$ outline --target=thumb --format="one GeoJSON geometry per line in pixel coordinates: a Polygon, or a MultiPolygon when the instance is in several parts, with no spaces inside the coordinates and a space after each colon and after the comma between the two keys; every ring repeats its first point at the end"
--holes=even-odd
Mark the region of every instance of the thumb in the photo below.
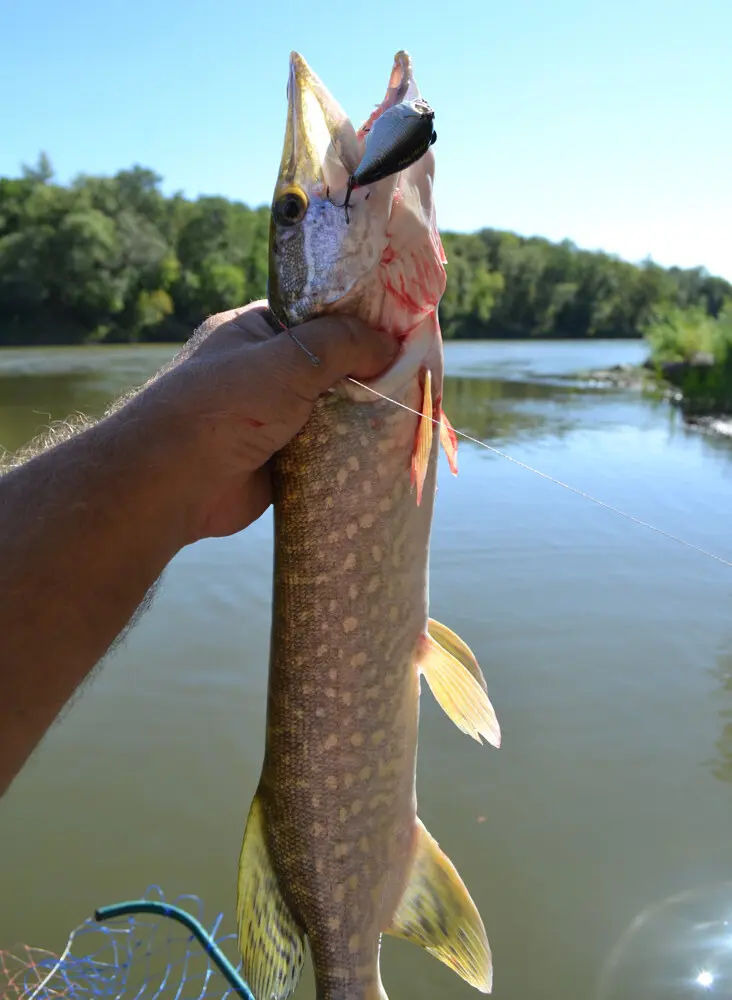
{"type": "Polygon", "coordinates": [[[399,341],[395,336],[382,330],[375,330],[356,318],[343,315],[330,315],[314,319],[294,328],[291,335],[284,330],[267,345],[277,352],[280,377],[296,380],[299,390],[315,397],[328,390],[341,378],[350,375],[360,379],[371,379],[386,369],[395,359],[399,352],[399,341]],[[320,362],[316,366],[306,352],[310,354],[320,362]]]}

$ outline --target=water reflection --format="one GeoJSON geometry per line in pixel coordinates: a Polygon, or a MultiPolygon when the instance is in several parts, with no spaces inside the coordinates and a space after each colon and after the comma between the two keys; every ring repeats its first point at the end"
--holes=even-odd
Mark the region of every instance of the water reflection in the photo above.
{"type": "Polygon", "coordinates": [[[139,344],[133,345],[94,347],[35,348],[30,350],[18,348],[0,348],[0,376],[10,377],[63,375],[75,378],[86,373],[103,378],[106,373],[111,373],[113,378],[121,377],[128,386],[138,384],[138,378],[143,381],[151,372],[171,358],[180,345],[160,345],[139,344]]]}
{"type": "Polygon", "coordinates": [[[113,394],[108,387],[91,373],[76,373],[72,379],[66,374],[56,374],[43,376],[27,375],[7,378],[0,376],[0,448],[12,452],[47,429],[48,425],[54,421],[67,419],[73,414],[82,412],[86,415],[94,417],[101,415],[113,394]]]}
{"type": "Polygon", "coordinates": [[[719,661],[712,673],[719,684],[723,707],[719,710],[719,715],[722,725],[720,737],[715,741],[717,756],[706,762],[715,778],[721,781],[732,783],[732,649],[720,656],[719,661]]]}
{"type": "Polygon", "coordinates": [[[136,346],[131,348],[38,349],[34,351],[0,350],[0,448],[13,452],[39,434],[52,422],[80,412],[92,418],[99,417],[112,400],[132,387],[142,384],[162,365],[168,361],[174,350],[171,346],[136,346]]]}
{"type": "Polygon", "coordinates": [[[473,436],[487,440],[515,440],[523,437],[534,438],[547,432],[560,438],[576,427],[579,421],[578,415],[565,407],[553,412],[551,404],[557,395],[557,389],[545,384],[462,376],[447,376],[444,383],[443,406],[453,426],[473,436]]]}
{"type": "Polygon", "coordinates": [[[707,997],[729,998],[732,994],[732,883],[706,887],[670,897],[645,909],[633,920],[609,955],[599,979],[596,995],[597,1000],[677,1000],[707,997]]]}

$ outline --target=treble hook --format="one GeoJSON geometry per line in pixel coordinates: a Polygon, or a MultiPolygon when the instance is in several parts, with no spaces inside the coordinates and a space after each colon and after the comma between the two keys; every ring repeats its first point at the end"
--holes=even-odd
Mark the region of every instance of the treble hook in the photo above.
{"type": "MultiPolygon", "coordinates": [[[[350,219],[348,211],[350,203],[351,196],[354,190],[361,186],[355,180],[352,174],[348,179],[345,201],[341,206],[330,198],[330,188],[326,186],[326,198],[336,207],[345,209],[346,224],[350,224],[350,219]]],[[[364,201],[370,197],[370,190],[365,196],[364,201]]]]}

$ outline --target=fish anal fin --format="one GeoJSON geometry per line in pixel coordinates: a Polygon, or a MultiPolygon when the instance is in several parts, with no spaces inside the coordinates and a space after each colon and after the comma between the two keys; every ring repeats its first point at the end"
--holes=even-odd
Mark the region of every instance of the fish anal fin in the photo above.
{"type": "Polygon", "coordinates": [[[284,1000],[293,993],[298,983],[304,960],[304,933],[295,920],[281,893],[270,859],[265,839],[264,810],[257,794],[252,803],[245,831],[239,865],[237,909],[238,940],[243,962],[243,974],[257,1000],[284,1000]]]}
{"type": "Polygon", "coordinates": [[[446,454],[451,472],[456,477],[458,473],[457,455],[458,449],[458,438],[451,424],[444,411],[440,409],[440,442],[446,454]]]}
{"type": "Polygon", "coordinates": [[[467,982],[482,992],[490,994],[492,986],[492,956],[484,927],[476,907],[456,869],[418,818],[417,823],[418,831],[416,851],[405,891],[386,934],[418,944],[453,970],[467,982]]]}
{"type": "Polygon", "coordinates": [[[411,466],[411,479],[412,485],[416,486],[417,504],[420,505],[430,459],[433,436],[433,409],[431,387],[431,372],[426,369],[424,377],[423,400],[421,413],[416,434],[411,466]]]}
{"type": "Polygon", "coordinates": [[[425,677],[436,700],[457,727],[480,743],[481,737],[494,746],[499,748],[501,740],[500,727],[493,707],[488,697],[484,678],[468,647],[444,626],[430,620],[428,633],[422,638],[418,654],[418,666],[425,677]]]}

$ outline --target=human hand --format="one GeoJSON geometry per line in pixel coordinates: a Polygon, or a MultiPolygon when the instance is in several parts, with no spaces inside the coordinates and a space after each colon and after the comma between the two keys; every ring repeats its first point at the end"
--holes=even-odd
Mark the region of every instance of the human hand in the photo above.
{"type": "Polygon", "coordinates": [[[208,318],[169,366],[151,380],[138,398],[140,404],[154,407],[175,441],[175,461],[185,463],[189,474],[182,477],[182,502],[188,506],[186,517],[188,541],[234,533],[255,521],[270,505],[272,498],[269,459],[303,429],[318,397],[347,374],[363,380],[376,376],[390,365],[398,352],[397,340],[384,332],[372,330],[353,317],[327,316],[297,326],[297,337],[321,362],[316,368],[305,353],[284,331],[276,333],[269,324],[267,303],[262,301],[208,318]]]}

